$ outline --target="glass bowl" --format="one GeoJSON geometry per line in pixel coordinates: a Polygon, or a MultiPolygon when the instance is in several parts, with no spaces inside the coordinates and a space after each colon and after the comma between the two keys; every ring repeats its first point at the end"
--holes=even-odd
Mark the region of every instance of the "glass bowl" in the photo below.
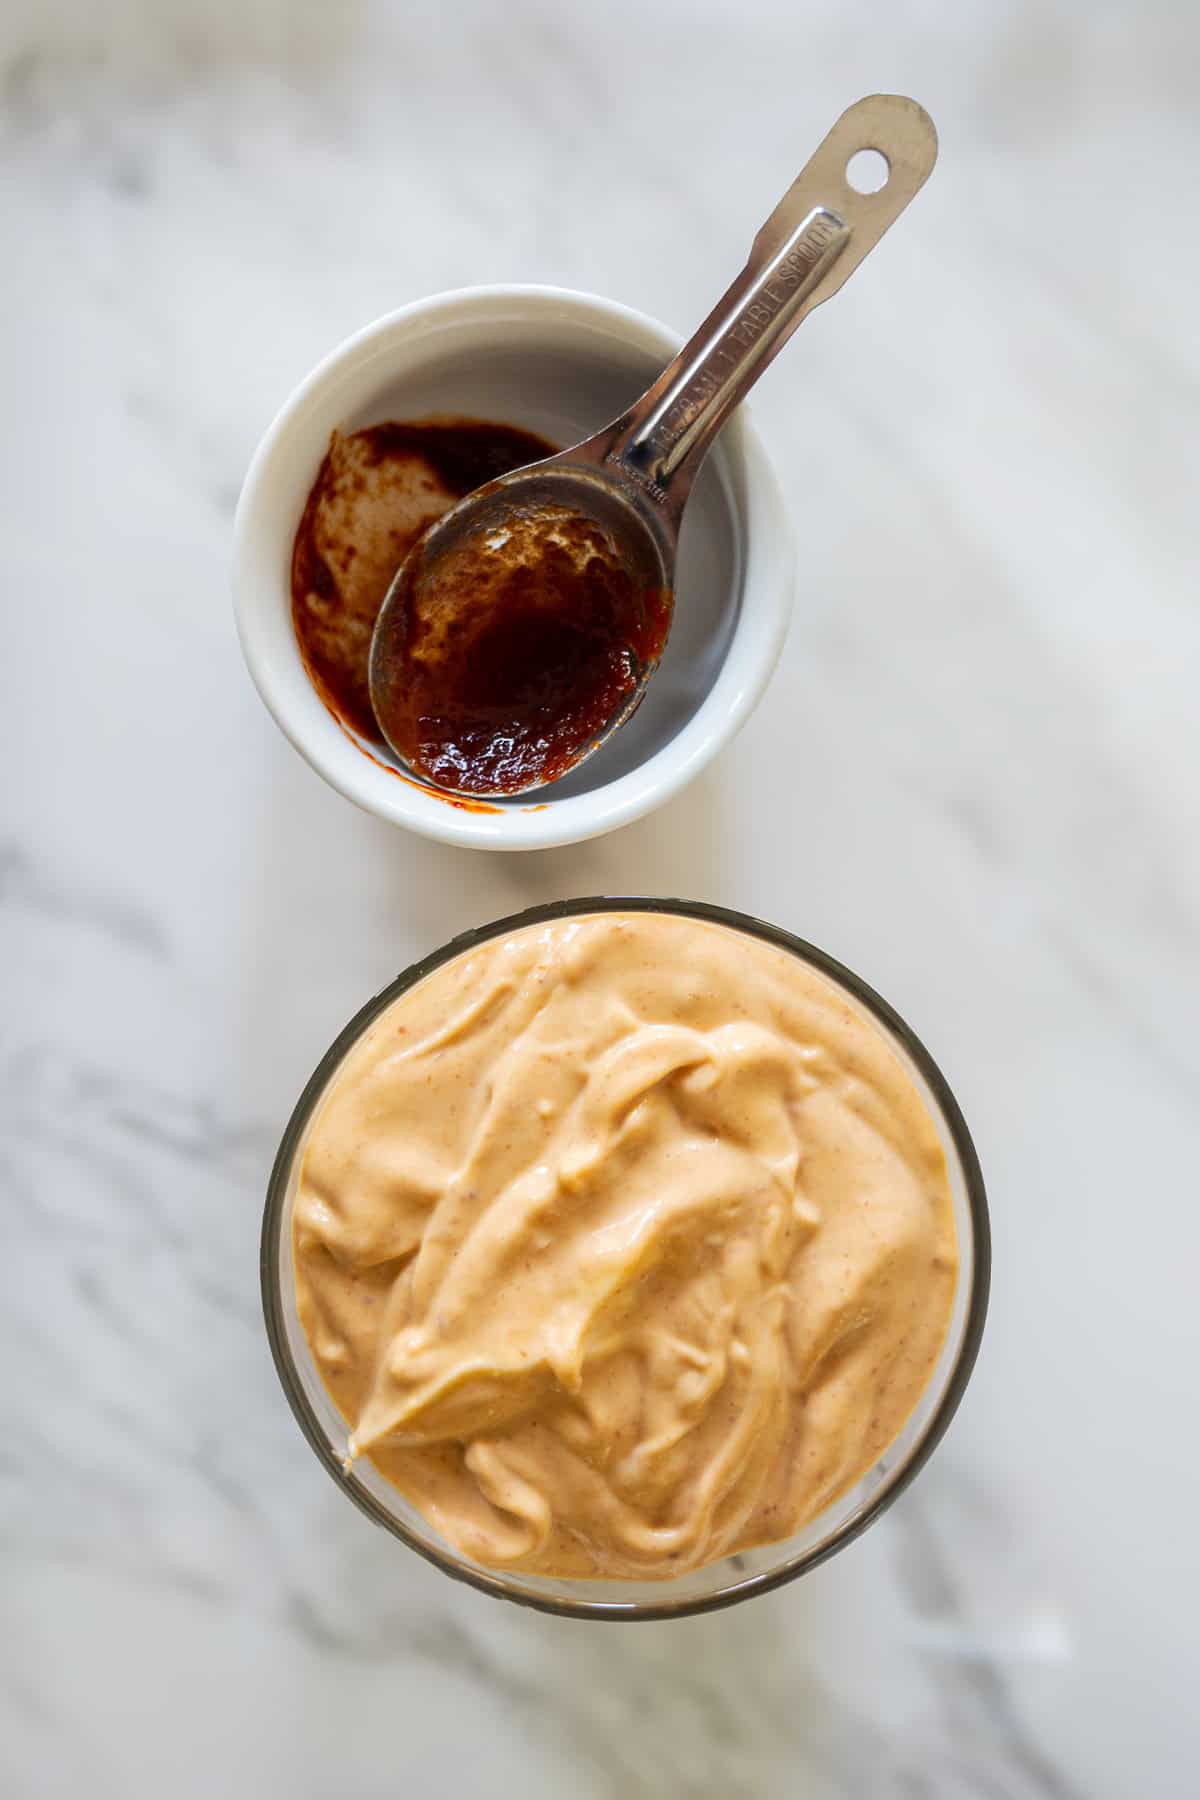
{"type": "Polygon", "coordinates": [[[334,1480],[366,1515],[448,1574],[486,1593],[556,1614],[591,1619],[664,1619],[708,1611],[768,1591],[816,1567],[863,1532],[915,1477],[941,1439],[961,1399],[977,1355],[987,1308],[990,1266],[990,1234],[983,1178],[966,1124],[941,1071],[907,1024],[859,977],[816,948],[777,927],[722,907],[683,900],[608,897],[557,902],[526,910],[461,935],[412,966],[370,1000],[338,1036],[307,1083],[283,1136],[268,1187],[261,1247],[262,1292],[267,1335],[283,1389],[307,1441],[334,1480]],[[367,1460],[345,1472],[342,1465],[347,1427],[322,1384],[297,1315],[291,1247],[293,1202],[311,1126],[345,1056],[394,999],[446,963],[491,938],[531,925],[578,915],[635,911],[671,914],[710,922],[751,935],[795,955],[835,984],[892,1043],[926,1102],[944,1147],[958,1236],[960,1271],[949,1327],[936,1367],[904,1429],[861,1479],[793,1537],[733,1555],[666,1581],[564,1579],[486,1567],[457,1552],[367,1460]]]}

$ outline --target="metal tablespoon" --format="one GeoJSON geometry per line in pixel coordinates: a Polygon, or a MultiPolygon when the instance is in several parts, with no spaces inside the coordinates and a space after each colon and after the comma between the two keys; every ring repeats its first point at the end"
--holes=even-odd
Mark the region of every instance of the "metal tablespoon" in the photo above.
{"type": "Polygon", "coordinates": [[[452,794],[519,793],[544,785],[594,752],[634,712],[658,663],[670,618],[678,531],[693,479],[722,425],[808,312],[836,292],[923,185],[937,158],[937,136],[927,113],[909,98],[875,94],[845,110],[756,236],[746,266],[696,332],[648,390],[621,417],[571,449],[496,479],[461,500],[418,540],[390,586],[374,627],[369,666],[371,702],[381,729],[400,761],[422,780],[452,794]],[[641,622],[615,645],[620,679],[597,686],[587,709],[580,703],[556,741],[552,727],[553,693],[567,694],[575,644],[599,653],[594,620],[581,637],[572,578],[585,568],[604,578],[595,616],[618,630],[622,605],[641,622]],[[463,729],[445,718],[437,756],[421,740],[442,703],[426,680],[430,668],[456,654],[472,688],[463,729]],[[523,556],[524,617],[501,635],[499,609],[489,621],[489,597],[523,556]],[[564,616],[529,601],[533,553],[547,559],[542,586],[559,578],[564,616]],[[865,150],[885,177],[873,192],[863,192],[853,182],[852,160],[865,150]]]}

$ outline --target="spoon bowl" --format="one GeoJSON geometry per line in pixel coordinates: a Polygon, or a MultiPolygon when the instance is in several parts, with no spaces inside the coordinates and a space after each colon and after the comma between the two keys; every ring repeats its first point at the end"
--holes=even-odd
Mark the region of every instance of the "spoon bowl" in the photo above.
{"type": "Polygon", "coordinates": [[[388,588],[373,634],[368,667],[372,708],[391,746],[410,770],[445,791],[468,797],[500,791],[511,797],[530,791],[574,767],[623,725],[640,703],[665,645],[673,606],[674,543],[612,478],[573,455],[531,465],[493,480],[458,503],[420,537],[388,588]],[[622,592],[602,618],[585,603],[598,566],[622,592]],[[548,544],[559,551],[556,581],[540,583],[545,592],[530,599],[530,579],[548,544]],[[452,720],[428,698],[453,668],[458,699],[452,720]],[[479,607],[461,607],[464,568],[488,577],[479,607]],[[505,581],[517,601],[503,604],[505,581]]]}

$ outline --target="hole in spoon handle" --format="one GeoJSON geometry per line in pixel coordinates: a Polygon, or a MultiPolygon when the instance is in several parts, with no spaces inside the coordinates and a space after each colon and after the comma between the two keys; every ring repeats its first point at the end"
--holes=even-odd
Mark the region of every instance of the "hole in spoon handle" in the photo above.
{"type": "Polygon", "coordinates": [[[915,101],[900,96],[876,95],[859,100],[842,114],[756,236],[745,268],[674,360],[618,428],[605,459],[623,463],[649,497],[661,504],[681,505],[695,471],[722,424],[808,312],[836,293],[924,184],[936,161],[937,137],[931,119],[915,101]],[[862,152],[877,152],[863,167],[862,152]]]}

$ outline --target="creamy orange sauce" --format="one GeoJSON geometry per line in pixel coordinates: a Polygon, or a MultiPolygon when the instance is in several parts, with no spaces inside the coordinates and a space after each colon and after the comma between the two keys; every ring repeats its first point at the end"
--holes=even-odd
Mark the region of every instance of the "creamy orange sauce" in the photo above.
{"type": "Polygon", "coordinates": [[[838,986],[791,955],[732,929],[663,914],[601,914],[526,927],[457,958],[397,999],[344,1060],[312,1128],[294,1205],[293,1244],[298,1314],[324,1383],[348,1425],[347,1455],[369,1458],[456,1549],[481,1563],[568,1577],[666,1578],[795,1532],[870,1468],[905,1423],[933,1369],[948,1325],[958,1269],[952,1203],[940,1140],[919,1091],[886,1036],[838,986]]]}

